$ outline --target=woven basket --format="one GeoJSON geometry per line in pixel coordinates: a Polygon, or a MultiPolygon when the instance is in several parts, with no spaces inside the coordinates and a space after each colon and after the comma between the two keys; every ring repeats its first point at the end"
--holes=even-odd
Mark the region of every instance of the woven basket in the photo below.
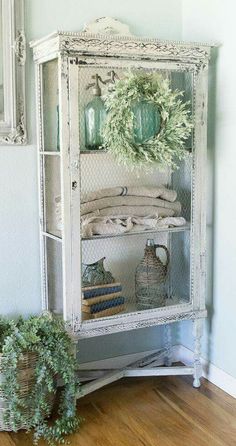
{"type": "MultiPolygon", "coordinates": [[[[19,361],[18,364],[18,381],[20,384],[20,391],[22,398],[30,394],[32,387],[35,383],[34,372],[37,360],[37,354],[33,353],[25,353],[19,361]]],[[[0,390],[0,431],[12,431],[10,423],[6,423],[4,419],[4,415],[8,406],[8,402],[4,395],[0,390]]],[[[48,402],[52,410],[54,399],[54,395],[48,393],[48,402]]],[[[1,366],[3,356],[4,355],[0,354],[0,383],[4,378],[4,374],[2,373],[1,366]]],[[[24,415],[30,420],[32,417],[32,410],[25,410],[24,415]]],[[[22,425],[17,428],[20,429],[27,429],[28,425],[22,425]]]]}

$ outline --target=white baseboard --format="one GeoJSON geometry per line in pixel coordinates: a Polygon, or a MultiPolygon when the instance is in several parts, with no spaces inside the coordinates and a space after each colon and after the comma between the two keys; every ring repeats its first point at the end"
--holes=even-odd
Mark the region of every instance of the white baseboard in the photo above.
{"type": "MultiPolygon", "coordinates": [[[[110,358],[98,361],[88,362],[80,365],[78,370],[100,370],[109,369],[109,370],[122,368],[153,353],[157,350],[152,350],[150,351],[142,352],[110,358]]],[[[236,398],[236,378],[231,376],[221,369],[217,367],[211,363],[202,358],[201,360],[203,367],[203,376],[209,381],[217,386],[230,395],[236,398]]],[[[182,345],[177,345],[173,347],[172,355],[173,353],[173,362],[181,362],[188,366],[193,363],[193,353],[194,352],[182,345]]],[[[160,357],[160,365],[164,364],[160,357]]]]}
{"type": "MultiPolygon", "coordinates": [[[[203,376],[209,381],[236,399],[236,379],[224,371],[205,359],[201,358],[203,369],[203,376]]],[[[194,352],[182,345],[177,345],[179,346],[175,346],[175,360],[181,361],[186,365],[190,365],[193,361],[193,353],[194,352]]]]}

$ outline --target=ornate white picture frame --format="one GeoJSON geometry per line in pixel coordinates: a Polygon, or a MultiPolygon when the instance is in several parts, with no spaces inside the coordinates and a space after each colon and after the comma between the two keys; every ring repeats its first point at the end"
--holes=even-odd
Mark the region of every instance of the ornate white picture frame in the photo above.
{"type": "Polygon", "coordinates": [[[0,145],[19,145],[26,144],[27,138],[25,123],[25,71],[26,49],[26,43],[24,29],[24,0],[0,0],[1,14],[1,53],[0,58],[2,67],[0,67],[1,98],[0,129],[0,145]]]}

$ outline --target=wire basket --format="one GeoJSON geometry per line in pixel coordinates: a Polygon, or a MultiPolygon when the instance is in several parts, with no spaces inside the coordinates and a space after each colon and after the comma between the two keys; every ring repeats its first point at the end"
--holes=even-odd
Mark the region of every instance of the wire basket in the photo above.
{"type": "MultiPolygon", "coordinates": [[[[22,398],[26,398],[31,393],[35,380],[34,371],[36,366],[37,360],[37,354],[29,352],[25,352],[22,356],[18,363],[18,381],[20,385],[20,393],[22,398]]],[[[7,423],[5,420],[5,414],[8,408],[8,401],[5,397],[3,392],[0,389],[0,431],[12,431],[10,419],[7,423]]],[[[52,409],[54,400],[54,396],[52,393],[48,393],[47,399],[51,410],[52,409]]],[[[26,418],[30,420],[32,417],[32,409],[22,409],[26,418]]],[[[4,374],[1,367],[3,356],[4,355],[0,354],[0,384],[4,379],[4,374]]],[[[26,429],[28,428],[27,424],[17,426],[17,430],[22,429],[26,429]]]]}

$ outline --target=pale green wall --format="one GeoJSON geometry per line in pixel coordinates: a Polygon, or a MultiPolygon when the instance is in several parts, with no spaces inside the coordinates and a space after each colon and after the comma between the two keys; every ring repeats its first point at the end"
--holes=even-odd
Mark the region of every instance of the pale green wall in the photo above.
{"type": "MultiPolygon", "coordinates": [[[[236,220],[236,180],[235,171],[236,161],[235,138],[236,108],[235,77],[236,79],[235,43],[236,33],[235,29],[234,0],[228,0],[224,2],[220,0],[183,0],[183,39],[206,41],[220,41],[222,44],[218,51],[217,67],[214,66],[214,60],[211,65],[209,89],[208,164],[208,303],[209,316],[205,326],[205,331],[203,343],[203,356],[217,366],[236,378],[235,322],[236,306],[236,234],[235,230],[236,220]]],[[[182,326],[181,342],[192,349],[191,324],[185,322],[182,326]]]]}
{"type": "MultiPolygon", "coordinates": [[[[32,58],[29,50],[27,64],[27,93],[29,141],[30,145],[26,147],[0,147],[0,312],[5,315],[34,313],[40,311],[40,282],[39,259],[38,223],[36,154],[34,76],[32,58]]],[[[80,30],[85,22],[100,16],[113,16],[129,24],[133,32],[139,35],[172,39],[181,39],[181,0],[147,0],[143,2],[135,0],[102,0],[98,1],[78,0],[26,0],[26,31],[28,41],[42,36],[58,29],[72,31],[80,30]]],[[[155,348],[160,342],[160,330],[154,329],[128,333],[82,342],[80,347],[82,359],[89,359],[155,348]]]]}
{"type": "MultiPolygon", "coordinates": [[[[214,317],[207,322],[204,342],[204,356],[229,373],[236,377],[236,359],[232,345],[235,337],[234,318],[236,311],[236,240],[235,231],[230,231],[236,222],[235,199],[235,176],[232,172],[235,164],[235,89],[235,65],[232,61],[234,40],[232,34],[235,27],[234,17],[229,14],[234,5],[233,0],[225,2],[208,0],[184,0],[182,9],[182,0],[149,0],[142,2],[131,0],[112,1],[102,0],[94,2],[70,0],[26,0],[26,28],[28,41],[57,29],[75,31],[81,29],[84,22],[99,16],[110,15],[129,23],[133,32],[142,35],[171,39],[178,39],[182,37],[182,11],[184,38],[192,40],[220,40],[224,43],[220,51],[217,82],[212,70],[210,86],[211,90],[208,169],[209,173],[208,202],[209,206],[208,225],[209,264],[208,269],[208,299],[210,312],[214,317]],[[217,96],[217,106],[215,115],[214,92],[215,85],[217,96]],[[213,272],[211,266],[214,252],[215,258],[213,272]],[[215,211],[212,216],[211,210],[213,202],[215,211]]],[[[24,148],[0,148],[0,312],[6,314],[33,313],[40,310],[40,289],[36,157],[34,80],[32,59],[29,51],[27,65],[28,122],[30,145],[24,148]]],[[[100,338],[80,343],[81,357],[86,360],[153,348],[159,344],[161,335],[160,330],[151,329],[100,338]]],[[[191,323],[184,323],[181,335],[175,339],[192,348],[191,323]]]]}

